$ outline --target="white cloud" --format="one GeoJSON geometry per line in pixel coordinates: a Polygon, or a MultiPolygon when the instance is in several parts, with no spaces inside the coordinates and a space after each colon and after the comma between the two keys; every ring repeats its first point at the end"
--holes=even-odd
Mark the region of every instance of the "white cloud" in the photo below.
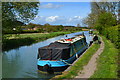
{"type": "Polygon", "coordinates": [[[59,8],[63,6],[64,5],[57,5],[50,3],[49,3],[45,5],[41,5],[40,8],[59,8]]]}
{"type": "Polygon", "coordinates": [[[72,20],[72,18],[69,18],[68,21],[71,22],[72,20]]]}
{"type": "Polygon", "coordinates": [[[30,21],[33,23],[39,24],[43,24],[48,23],[52,25],[55,24],[59,24],[64,25],[65,24],[69,25],[74,24],[75,25],[81,23],[82,18],[80,17],[82,16],[75,16],[71,17],[59,16],[55,15],[57,16],[46,16],[48,17],[44,16],[36,16],[34,20],[35,21],[30,21]]]}
{"type": "Polygon", "coordinates": [[[74,16],[75,19],[81,19],[81,16],[74,16]]]}
{"type": "Polygon", "coordinates": [[[70,22],[76,22],[76,23],[80,22],[82,18],[80,17],[82,16],[73,16],[75,17],[71,17],[67,20],[70,22]]]}
{"type": "Polygon", "coordinates": [[[48,22],[54,22],[60,17],[58,16],[52,16],[48,17],[45,19],[47,23],[48,22]]]}

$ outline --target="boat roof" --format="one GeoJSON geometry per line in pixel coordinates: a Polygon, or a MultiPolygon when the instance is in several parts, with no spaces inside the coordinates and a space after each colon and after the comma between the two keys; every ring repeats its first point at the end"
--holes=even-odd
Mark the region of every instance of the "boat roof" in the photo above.
{"type": "Polygon", "coordinates": [[[58,40],[55,42],[64,43],[73,43],[85,37],[84,35],[76,35],[76,36],[68,39],[64,39],[58,40]]]}

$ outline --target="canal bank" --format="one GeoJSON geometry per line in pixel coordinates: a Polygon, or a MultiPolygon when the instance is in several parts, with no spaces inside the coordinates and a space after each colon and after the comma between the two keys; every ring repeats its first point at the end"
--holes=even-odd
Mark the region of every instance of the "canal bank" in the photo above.
{"type": "Polygon", "coordinates": [[[86,66],[84,66],[83,70],[79,72],[77,76],[74,78],[90,78],[94,73],[97,68],[97,62],[96,62],[99,57],[99,54],[100,56],[104,49],[104,43],[101,37],[101,41],[100,39],[101,43],[99,49],[95,52],[91,58],[86,66]]]}
{"type": "Polygon", "coordinates": [[[118,79],[119,76],[117,75],[119,75],[118,70],[119,70],[119,66],[118,65],[120,64],[117,63],[119,58],[118,54],[119,54],[118,50],[113,43],[110,43],[112,42],[103,36],[101,36],[104,42],[105,46],[105,47],[102,53],[97,60],[97,70],[95,72],[90,78],[107,78],[113,80],[114,79],[118,79]]]}

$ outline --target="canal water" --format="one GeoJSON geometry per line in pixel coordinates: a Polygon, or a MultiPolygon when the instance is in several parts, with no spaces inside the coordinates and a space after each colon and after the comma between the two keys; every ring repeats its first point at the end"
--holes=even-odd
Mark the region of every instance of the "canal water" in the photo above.
{"type": "MultiPolygon", "coordinates": [[[[64,34],[63,36],[60,36],[48,39],[44,41],[33,44],[29,46],[25,46],[17,48],[18,49],[13,49],[8,51],[4,51],[3,53],[2,60],[2,77],[5,78],[50,78],[56,75],[54,74],[45,74],[38,72],[37,65],[37,58],[38,48],[48,45],[52,42],[53,42],[62,38],[66,38],[64,34]]],[[[92,39],[92,36],[89,35],[88,31],[83,31],[86,37],[87,42],[89,45],[89,41],[93,40],[92,39]]],[[[67,38],[73,37],[73,36],[78,34],[82,34],[82,32],[76,32],[78,33],[73,33],[66,35],[69,37],[67,38]]]]}

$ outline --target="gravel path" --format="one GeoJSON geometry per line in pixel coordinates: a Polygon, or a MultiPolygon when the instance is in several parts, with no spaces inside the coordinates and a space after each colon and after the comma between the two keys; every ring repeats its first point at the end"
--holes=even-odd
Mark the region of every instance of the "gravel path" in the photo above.
{"type": "Polygon", "coordinates": [[[91,77],[94,73],[96,69],[97,64],[96,60],[97,62],[97,58],[99,58],[99,55],[103,52],[104,46],[104,41],[103,43],[102,39],[101,37],[101,42],[100,47],[97,51],[91,58],[87,65],[85,66],[84,66],[83,70],[78,73],[78,76],[74,77],[76,78],[90,78],[90,75],[91,77]]]}

